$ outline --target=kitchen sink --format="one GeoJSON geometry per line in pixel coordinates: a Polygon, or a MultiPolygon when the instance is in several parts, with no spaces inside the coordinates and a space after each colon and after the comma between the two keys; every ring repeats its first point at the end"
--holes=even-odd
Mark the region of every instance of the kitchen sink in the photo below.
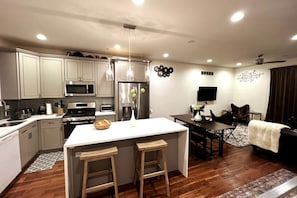
{"type": "Polygon", "coordinates": [[[5,127],[14,126],[22,123],[25,121],[11,121],[7,122],[0,124],[0,127],[5,127]]]}

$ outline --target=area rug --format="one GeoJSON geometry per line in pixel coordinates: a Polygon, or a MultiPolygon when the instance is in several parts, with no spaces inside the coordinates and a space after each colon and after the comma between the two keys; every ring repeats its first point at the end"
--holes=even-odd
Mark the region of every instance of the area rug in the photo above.
{"type": "Polygon", "coordinates": [[[37,158],[30,166],[25,172],[25,174],[28,173],[36,172],[38,171],[47,170],[52,168],[56,162],[56,161],[60,161],[64,159],[63,152],[61,151],[56,151],[58,152],[53,152],[40,154],[37,158]]]}
{"type": "MultiPolygon", "coordinates": [[[[272,189],[280,185],[296,176],[297,176],[297,174],[294,173],[285,169],[280,169],[263,177],[262,177],[242,186],[234,189],[234,190],[227,192],[219,196],[216,197],[219,198],[235,197],[239,198],[251,198],[256,197],[271,189],[272,189]]],[[[287,195],[283,196],[287,198],[288,198],[296,196],[297,190],[294,190],[287,195]]]]}
{"type": "Polygon", "coordinates": [[[249,145],[248,140],[248,132],[247,128],[248,128],[246,125],[238,124],[234,130],[232,129],[225,130],[224,134],[224,138],[225,142],[226,142],[234,146],[239,147],[244,147],[248,145],[249,145]],[[233,134],[230,134],[231,133],[233,134]]]}

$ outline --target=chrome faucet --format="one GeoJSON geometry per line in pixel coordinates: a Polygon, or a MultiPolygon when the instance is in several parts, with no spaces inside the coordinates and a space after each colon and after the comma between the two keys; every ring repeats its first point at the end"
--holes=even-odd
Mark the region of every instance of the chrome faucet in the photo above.
{"type": "Polygon", "coordinates": [[[4,113],[4,118],[7,118],[8,116],[8,110],[7,105],[5,101],[5,100],[2,99],[0,100],[3,105],[4,113]]]}

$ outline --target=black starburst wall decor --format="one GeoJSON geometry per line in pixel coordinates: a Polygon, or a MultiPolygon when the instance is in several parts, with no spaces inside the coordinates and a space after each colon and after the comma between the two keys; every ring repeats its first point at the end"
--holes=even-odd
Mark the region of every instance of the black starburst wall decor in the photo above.
{"type": "Polygon", "coordinates": [[[160,77],[170,77],[170,74],[173,73],[174,70],[173,67],[168,67],[161,65],[157,66],[155,66],[154,69],[155,73],[156,71],[158,75],[160,77]]]}

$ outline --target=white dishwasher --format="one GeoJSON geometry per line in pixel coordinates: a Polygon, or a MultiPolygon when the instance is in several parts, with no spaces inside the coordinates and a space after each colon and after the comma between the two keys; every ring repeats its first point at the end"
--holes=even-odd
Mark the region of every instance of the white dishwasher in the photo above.
{"type": "Polygon", "coordinates": [[[21,167],[19,139],[19,131],[15,131],[5,136],[0,138],[0,177],[1,175],[0,184],[0,194],[10,183],[21,171],[21,167]]]}

